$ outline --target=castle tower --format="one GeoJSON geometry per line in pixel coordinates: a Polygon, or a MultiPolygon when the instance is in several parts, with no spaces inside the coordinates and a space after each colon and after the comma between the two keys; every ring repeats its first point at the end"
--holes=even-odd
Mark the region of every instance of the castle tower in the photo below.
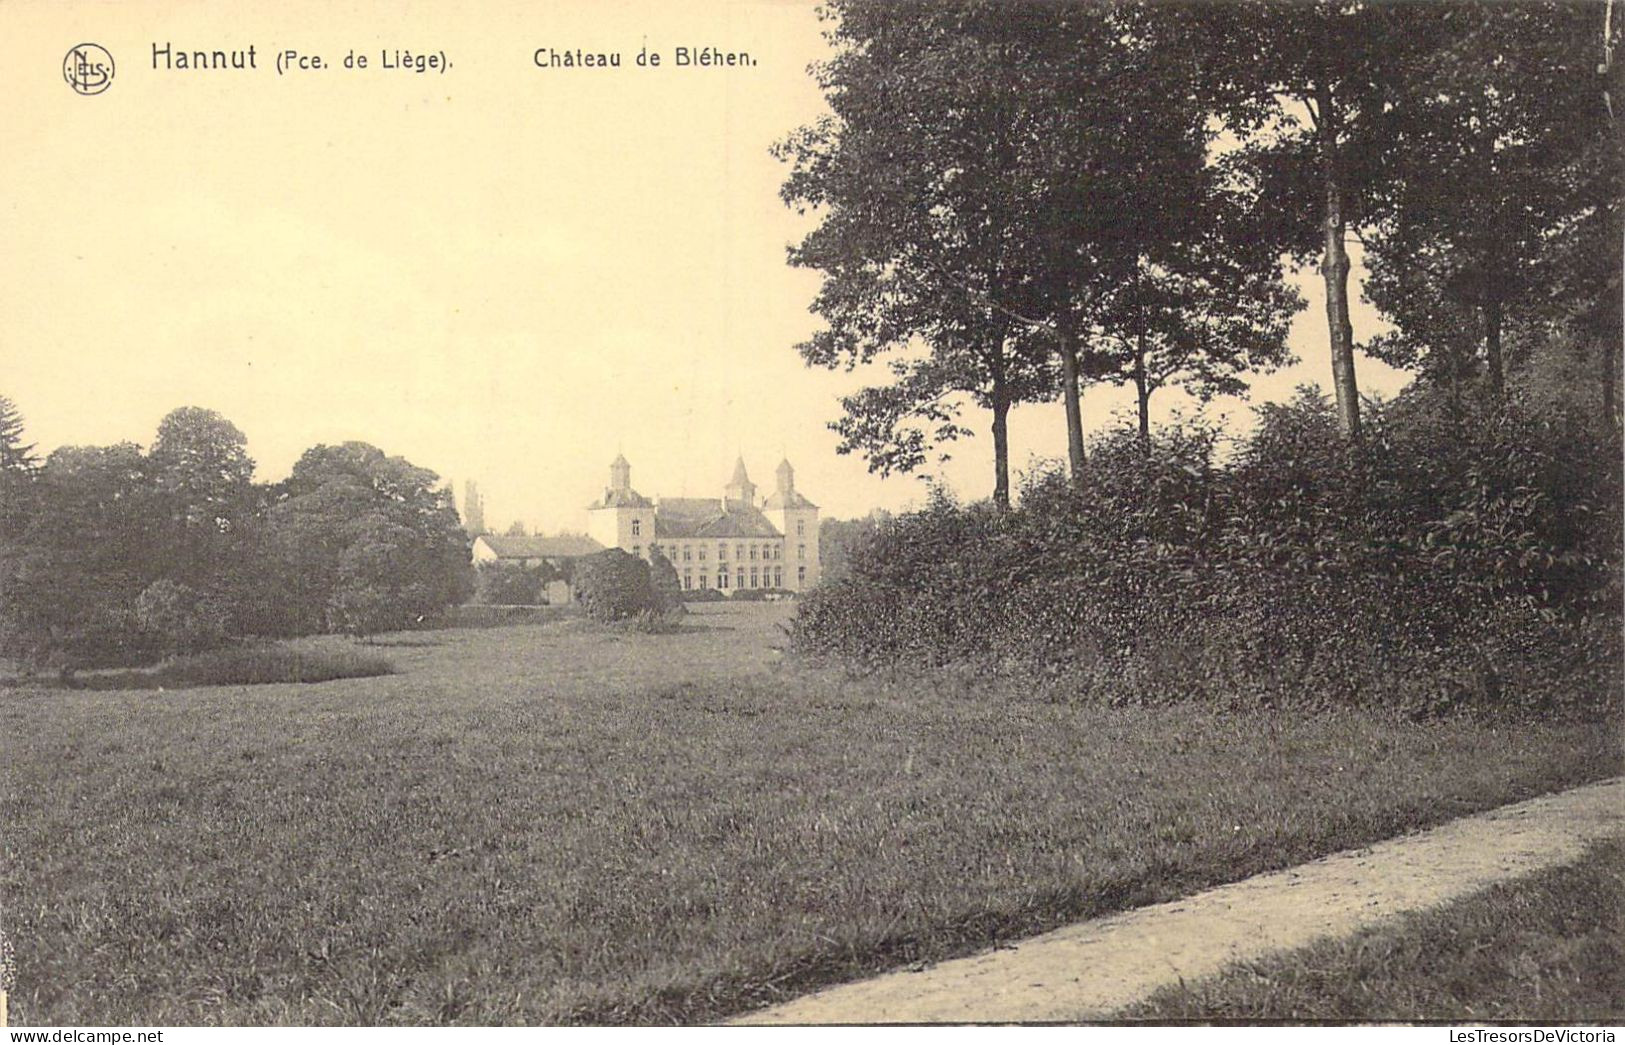
{"type": "Polygon", "coordinates": [[[763,512],[784,536],[784,586],[797,591],[807,590],[817,584],[821,574],[818,533],[819,521],[819,508],[795,489],[794,470],[788,460],[783,460],[776,470],[776,490],[764,501],[763,512]]]}
{"type": "Polygon", "coordinates": [[[477,484],[471,480],[466,480],[464,486],[462,518],[464,531],[474,537],[486,532],[483,497],[479,492],[477,484]]]}
{"type": "Polygon", "coordinates": [[[588,534],[605,547],[619,547],[645,556],[655,537],[655,513],[653,503],[635,491],[630,484],[630,465],[623,455],[618,455],[610,466],[610,480],[602,499],[588,507],[588,534]]]}
{"type": "Polygon", "coordinates": [[[725,502],[730,506],[753,507],[755,498],[755,486],[749,479],[742,456],[737,461],[732,478],[725,488],[725,502]]]}

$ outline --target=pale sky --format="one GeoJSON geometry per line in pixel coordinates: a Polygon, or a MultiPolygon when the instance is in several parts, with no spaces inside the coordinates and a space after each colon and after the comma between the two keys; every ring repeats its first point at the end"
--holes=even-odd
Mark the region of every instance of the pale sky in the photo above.
{"type": "MultiPolygon", "coordinates": [[[[809,227],[777,198],[786,169],[767,154],[771,143],[823,111],[806,66],[825,49],[811,3],[236,3],[0,1],[0,315],[0,392],[16,400],[43,451],[65,444],[149,443],[161,416],[184,404],[217,409],[245,432],[261,479],[280,479],[308,446],[362,439],[455,481],[478,480],[494,527],[522,518],[534,531],[579,530],[617,452],[632,461],[634,486],[647,495],[718,495],[740,453],[763,488],[782,454],[796,465],[798,486],[833,518],[917,504],[925,490],[915,477],[874,478],[860,457],[835,454],[838,396],[863,384],[861,376],[807,369],[793,349],[818,323],[807,311],[819,277],[787,267],[784,250],[809,227]],[[104,46],[117,64],[106,92],[81,97],[63,79],[63,56],[82,41],[104,46]],[[155,70],[153,43],[179,51],[255,48],[257,70],[155,70]],[[536,48],[621,53],[619,69],[537,69],[536,48]],[[676,68],[677,46],[749,52],[751,67],[676,68]],[[382,68],[382,51],[444,52],[446,74],[382,68]],[[275,56],[290,47],[335,68],[277,75],[275,56]],[[659,69],[634,64],[642,46],[665,56],[659,69]],[[369,58],[366,71],[341,67],[349,51],[369,58]]],[[[1315,278],[1292,336],[1301,365],[1257,381],[1254,399],[1280,399],[1305,380],[1330,388],[1324,312],[1315,278]]],[[[986,414],[968,411],[978,437],[960,444],[939,476],[966,498],[987,497],[993,484],[986,414]]],[[[1065,454],[1060,406],[1020,407],[1012,418],[1012,463],[1065,454]]],[[[1087,391],[1086,425],[1099,429],[1133,401],[1122,389],[1087,391]]],[[[1361,391],[1393,394],[1404,375],[1362,360],[1361,391]]],[[[1356,304],[1357,339],[1377,329],[1373,312],[1356,304]]],[[[1245,426],[1248,408],[1229,403],[1226,411],[1245,426]]]]}

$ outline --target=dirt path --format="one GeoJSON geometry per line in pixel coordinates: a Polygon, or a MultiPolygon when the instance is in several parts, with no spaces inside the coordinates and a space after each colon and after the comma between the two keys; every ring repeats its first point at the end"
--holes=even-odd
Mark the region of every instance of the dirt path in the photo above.
{"type": "Polygon", "coordinates": [[[1101,1018],[1167,984],[1212,975],[1230,964],[1305,945],[1323,937],[1346,935],[1395,916],[1441,904],[1505,880],[1577,860],[1590,843],[1625,836],[1625,778],[1616,778],[1457,820],[1431,830],[1340,853],[1292,869],[1261,875],[1179,900],[1075,925],[1024,941],[1017,947],[948,962],[918,973],[898,972],[828,990],[746,1016],[738,1022],[779,1024],[1081,1021],[1101,1018]]]}

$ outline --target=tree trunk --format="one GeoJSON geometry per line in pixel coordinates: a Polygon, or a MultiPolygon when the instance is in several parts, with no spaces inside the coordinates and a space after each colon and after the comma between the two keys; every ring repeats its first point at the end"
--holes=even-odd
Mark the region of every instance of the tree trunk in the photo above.
{"type": "Polygon", "coordinates": [[[1498,402],[1505,398],[1505,380],[1502,350],[1502,303],[1499,298],[1493,297],[1484,305],[1485,333],[1486,375],[1489,389],[1494,400],[1498,402]]]}
{"type": "Polygon", "coordinates": [[[1062,321],[1057,332],[1062,363],[1064,404],[1068,434],[1068,449],[1071,479],[1076,483],[1081,481],[1086,461],[1085,456],[1081,415],[1076,335],[1069,321],[1062,321]]]}
{"type": "Polygon", "coordinates": [[[1613,337],[1606,336],[1601,339],[1601,356],[1602,410],[1605,424],[1611,427],[1618,427],[1620,422],[1616,400],[1616,388],[1618,367],[1617,344],[1613,337]]]}
{"type": "Polygon", "coordinates": [[[1322,272],[1326,293],[1326,306],[1334,385],[1341,429],[1347,439],[1358,442],[1360,436],[1360,408],[1356,380],[1347,286],[1350,265],[1345,244],[1345,224],[1338,143],[1341,122],[1329,86],[1323,83],[1317,87],[1316,98],[1319,110],[1319,144],[1325,202],[1323,225],[1324,245],[1322,272]]]}
{"type": "Polygon", "coordinates": [[[1151,393],[1146,367],[1146,358],[1143,328],[1138,334],[1133,378],[1137,394],[1139,436],[1142,449],[1149,450],[1150,441],[1149,404],[1151,393]]]}
{"type": "Polygon", "coordinates": [[[993,497],[996,507],[1007,511],[1010,507],[1009,454],[1007,425],[1009,404],[1002,388],[995,388],[991,407],[993,415],[992,428],[995,458],[995,483],[993,497]]]}

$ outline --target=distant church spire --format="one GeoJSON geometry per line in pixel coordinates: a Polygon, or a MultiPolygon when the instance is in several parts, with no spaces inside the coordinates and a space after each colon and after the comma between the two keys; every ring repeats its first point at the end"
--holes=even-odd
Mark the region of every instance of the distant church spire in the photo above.
{"type": "Polygon", "coordinates": [[[487,532],[485,526],[483,497],[479,492],[477,484],[471,480],[465,480],[463,499],[463,519],[465,532],[476,536],[487,532]]]}
{"type": "Polygon", "coordinates": [[[737,460],[732,478],[725,489],[725,500],[730,504],[739,505],[748,507],[754,505],[755,487],[749,478],[742,456],[737,460]]]}

